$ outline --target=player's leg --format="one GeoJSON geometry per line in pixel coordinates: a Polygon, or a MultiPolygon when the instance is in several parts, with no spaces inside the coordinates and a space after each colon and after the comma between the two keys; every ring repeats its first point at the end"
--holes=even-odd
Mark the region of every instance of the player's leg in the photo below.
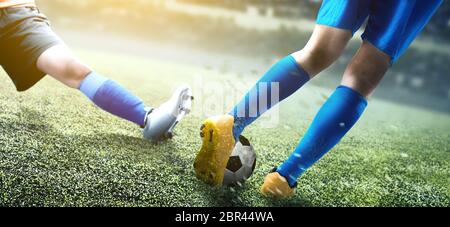
{"type": "Polygon", "coordinates": [[[261,191],[265,194],[281,197],[291,195],[297,179],[304,171],[312,165],[340,141],[360,117],[367,104],[365,98],[373,92],[392,63],[402,54],[425,25],[441,3],[441,0],[431,1],[417,1],[413,3],[406,1],[394,1],[387,5],[376,1],[371,8],[375,10],[371,14],[366,32],[362,35],[365,40],[345,71],[341,84],[322,107],[302,140],[287,161],[273,172],[267,176],[261,191]]]}
{"type": "Polygon", "coordinates": [[[314,76],[334,62],[342,52],[352,35],[350,31],[330,27],[322,25],[317,25],[309,42],[302,50],[286,57],[272,66],[266,74],[262,76],[254,86],[233,109],[228,115],[224,115],[216,116],[205,121],[201,129],[201,135],[204,141],[204,144],[196,159],[195,164],[197,175],[204,181],[214,185],[220,184],[223,177],[223,171],[234,143],[246,126],[250,124],[266,111],[294,93],[314,76]],[[266,106],[260,106],[260,99],[267,99],[266,106]],[[254,112],[250,111],[251,108],[257,109],[254,112]],[[211,153],[211,149],[217,151],[211,153]],[[211,155],[216,155],[216,157],[211,157],[211,155]],[[278,97],[274,99],[274,95],[278,97]],[[228,152],[221,152],[225,150],[228,152]]]}
{"type": "Polygon", "coordinates": [[[117,83],[104,77],[93,71],[79,61],[63,43],[50,27],[47,19],[35,6],[6,9],[2,10],[2,29],[9,31],[1,36],[0,49],[5,51],[5,57],[0,58],[0,63],[13,81],[18,91],[24,91],[31,87],[48,74],[72,88],[79,89],[104,110],[135,123],[140,126],[144,126],[144,137],[152,140],[161,138],[163,133],[169,133],[184,114],[188,112],[190,101],[190,88],[184,86],[176,91],[173,97],[160,108],[153,109],[150,115],[149,110],[140,99],[117,83]]]}
{"type": "Polygon", "coordinates": [[[176,124],[190,109],[190,100],[192,95],[189,87],[183,86],[178,89],[170,100],[159,108],[154,109],[145,105],[141,99],[125,88],[118,83],[92,70],[75,57],[68,47],[63,44],[59,44],[49,48],[40,55],[37,61],[37,66],[39,70],[53,77],[64,84],[72,88],[78,89],[100,108],[110,113],[119,117],[130,121],[144,128],[143,134],[146,139],[159,140],[165,137],[171,137],[173,128],[176,124]]]}
{"type": "Polygon", "coordinates": [[[37,60],[36,64],[38,69],[62,83],[71,88],[79,89],[82,82],[92,71],[88,66],[81,62],[65,44],[60,43],[47,49],[41,54],[37,60]]]}
{"type": "Polygon", "coordinates": [[[287,57],[276,64],[264,75],[246,95],[233,109],[230,113],[235,119],[233,132],[236,139],[247,126],[256,120],[259,116],[282,100],[288,97],[302,86],[310,79],[332,64],[342,53],[351,37],[359,28],[369,13],[368,8],[369,0],[324,0],[317,16],[317,24],[311,37],[303,49],[287,57]],[[267,106],[259,106],[259,97],[267,97],[267,106]],[[274,92],[278,96],[278,100],[270,100],[274,92]],[[278,85],[273,93],[270,84],[278,85]],[[250,111],[251,107],[255,107],[256,111],[250,111]],[[265,88],[267,85],[268,89],[260,89],[260,87],[265,88]]]}
{"type": "Polygon", "coordinates": [[[110,113],[132,122],[142,127],[145,125],[145,121],[148,110],[146,106],[142,100],[114,81],[107,78],[92,70],[79,61],[64,44],[59,44],[48,49],[38,58],[37,65],[38,69],[47,74],[53,77],[64,84],[72,88],[78,89],[83,93],[99,107],[110,113]]]}
{"type": "Polygon", "coordinates": [[[312,78],[328,67],[341,55],[352,35],[351,31],[345,30],[323,25],[316,25],[313,34],[303,49],[290,55],[281,60],[272,66],[267,73],[262,76],[236,106],[228,113],[233,116],[234,120],[233,130],[234,138],[238,138],[245,128],[252,123],[268,110],[287,98],[298,90],[312,78]],[[260,99],[268,99],[262,103],[260,99]],[[260,106],[261,103],[267,104],[266,106],[260,106]]]}
{"type": "Polygon", "coordinates": [[[337,28],[326,25],[316,24],[312,34],[306,45],[301,50],[289,55],[294,58],[297,64],[307,72],[309,78],[311,79],[334,63],[336,60],[342,53],[352,36],[352,32],[349,30],[337,28]]]}
{"type": "Polygon", "coordinates": [[[2,62],[2,65],[10,76],[19,91],[23,91],[31,87],[47,74],[48,74],[70,87],[81,90],[84,93],[99,106],[109,112],[131,121],[143,127],[147,111],[142,101],[138,98],[116,83],[101,76],[90,69],[83,64],[74,56],[57,35],[53,32],[45,15],[41,14],[37,7],[19,7],[4,10],[5,15],[1,17],[5,24],[3,28],[9,32],[3,35],[1,46],[2,50],[6,50],[8,57],[6,61],[2,62]]]}
{"type": "Polygon", "coordinates": [[[344,74],[341,85],[338,87],[321,108],[299,144],[287,160],[271,174],[266,177],[265,183],[262,188],[262,194],[273,194],[277,192],[276,187],[280,191],[279,195],[273,196],[290,196],[293,192],[292,188],[295,188],[296,184],[297,178],[339,142],[343,137],[353,126],[361,116],[367,105],[366,97],[374,90],[390,66],[390,56],[379,50],[368,42],[364,42],[361,47],[351,61],[344,74]],[[288,185],[279,181],[287,181],[288,185]]]}
{"type": "Polygon", "coordinates": [[[194,165],[198,178],[212,185],[220,185],[223,178],[224,170],[235,141],[246,127],[253,122],[262,114],[292,94],[305,84],[311,78],[334,62],[344,49],[353,34],[362,23],[367,14],[363,12],[357,13],[360,8],[354,7],[367,1],[350,1],[356,4],[349,4],[348,1],[324,0],[322,5],[313,34],[305,47],[298,52],[286,57],[272,66],[234,108],[229,114],[214,117],[206,120],[201,128],[201,134],[203,141],[203,145],[196,158],[194,165]]]}
{"type": "Polygon", "coordinates": [[[363,43],[347,67],[345,71],[341,82],[341,86],[350,88],[358,93],[362,96],[366,98],[373,92],[378,85],[389,68],[390,67],[391,57],[367,41],[363,41],[363,43]]]}

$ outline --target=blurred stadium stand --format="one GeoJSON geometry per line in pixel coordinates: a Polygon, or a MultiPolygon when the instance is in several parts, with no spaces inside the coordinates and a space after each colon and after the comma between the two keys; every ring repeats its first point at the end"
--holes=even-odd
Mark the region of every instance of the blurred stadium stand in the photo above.
{"type": "MultiPolygon", "coordinates": [[[[313,19],[316,15],[317,10],[319,9],[322,1],[320,0],[177,0],[180,2],[219,7],[224,7],[232,10],[236,10],[244,12],[254,9],[261,15],[270,15],[275,17],[288,18],[293,18],[305,17],[313,19]]],[[[432,19],[426,28],[424,33],[431,35],[435,38],[445,41],[450,40],[450,1],[444,1],[443,5],[440,8],[437,13],[432,19]]]]}
{"type": "MultiPolygon", "coordinates": [[[[431,95],[450,99],[450,61],[450,55],[432,52],[425,53],[411,49],[397,64],[389,73],[384,80],[384,86],[398,87],[402,87],[415,92],[424,92],[431,95]]],[[[294,19],[307,17],[312,19],[315,18],[317,10],[320,8],[321,0],[240,0],[180,0],[178,1],[194,4],[198,4],[219,7],[224,7],[245,12],[252,11],[256,11],[260,15],[294,19]]],[[[437,41],[446,44],[450,43],[450,1],[445,1],[422,33],[421,39],[425,39],[429,42],[437,41]]]]}

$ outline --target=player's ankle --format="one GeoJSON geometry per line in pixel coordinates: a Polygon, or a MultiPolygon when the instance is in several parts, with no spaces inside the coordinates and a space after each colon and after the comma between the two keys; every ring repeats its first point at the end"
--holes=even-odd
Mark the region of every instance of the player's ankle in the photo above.
{"type": "Polygon", "coordinates": [[[239,118],[236,117],[229,113],[228,115],[230,115],[234,117],[233,127],[232,131],[235,141],[238,141],[240,136],[244,130],[245,129],[245,125],[244,127],[239,121],[239,118]]]}
{"type": "Polygon", "coordinates": [[[297,178],[289,174],[284,173],[280,168],[276,167],[270,172],[276,172],[287,181],[288,185],[292,188],[296,188],[297,186],[297,178]]]}
{"type": "Polygon", "coordinates": [[[139,126],[143,129],[144,128],[145,128],[148,122],[149,115],[153,112],[154,108],[150,107],[145,107],[144,109],[146,112],[144,120],[144,124],[142,125],[139,126]]]}

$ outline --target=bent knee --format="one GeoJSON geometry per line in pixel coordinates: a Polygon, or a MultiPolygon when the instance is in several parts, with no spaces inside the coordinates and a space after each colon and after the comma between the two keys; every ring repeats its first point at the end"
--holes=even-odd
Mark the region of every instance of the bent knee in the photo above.
{"type": "Polygon", "coordinates": [[[332,49],[330,49],[323,47],[315,47],[313,48],[309,47],[305,47],[305,48],[293,54],[294,57],[310,75],[312,77],[328,67],[341,55],[341,51],[337,51],[332,49]]]}
{"type": "Polygon", "coordinates": [[[49,75],[68,86],[74,88],[78,88],[81,82],[91,71],[88,67],[81,63],[70,51],[66,46],[61,45],[57,45],[46,50],[38,59],[37,63],[37,67],[43,72],[49,75]]]}
{"type": "Polygon", "coordinates": [[[315,68],[320,69],[322,70],[330,65],[340,56],[341,52],[333,49],[329,49],[324,47],[314,47],[316,48],[309,49],[305,49],[305,53],[309,58],[311,63],[315,68]]]}
{"type": "Polygon", "coordinates": [[[374,90],[378,85],[386,73],[390,66],[390,57],[376,50],[372,47],[363,45],[358,51],[349,64],[346,69],[343,77],[342,84],[351,87],[355,89],[365,96],[369,96],[374,90]]]}
{"type": "Polygon", "coordinates": [[[71,59],[67,59],[63,62],[61,63],[62,67],[61,69],[62,81],[68,86],[72,88],[78,89],[81,83],[84,79],[91,71],[89,68],[77,60],[73,58],[71,59]]]}
{"type": "Polygon", "coordinates": [[[305,47],[300,51],[293,55],[304,68],[309,73],[311,77],[317,74],[328,67],[335,62],[337,58],[341,55],[347,45],[348,42],[352,36],[351,32],[345,30],[328,27],[329,26],[316,25],[316,26],[312,35],[305,47]]]}

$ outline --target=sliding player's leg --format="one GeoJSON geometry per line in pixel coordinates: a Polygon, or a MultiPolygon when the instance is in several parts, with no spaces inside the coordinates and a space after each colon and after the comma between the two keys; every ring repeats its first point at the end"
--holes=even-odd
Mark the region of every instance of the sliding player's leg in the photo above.
{"type": "Polygon", "coordinates": [[[115,81],[108,78],[90,69],[74,56],[67,46],[63,44],[59,44],[49,48],[41,54],[37,61],[37,65],[38,69],[56,79],[71,88],[78,89],[100,108],[112,114],[136,124],[144,129],[144,138],[155,140],[161,139],[165,136],[171,136],[171,131],[176,123],[178,117],[183,115],[189,111],[190,107],[183,106],[185,102],[190,102],[191,95],[189,87],[184,87],[176,91],[169,103],[164,104],[162,108],[154,109],[145,105],[141,99],[115,81]]]}

